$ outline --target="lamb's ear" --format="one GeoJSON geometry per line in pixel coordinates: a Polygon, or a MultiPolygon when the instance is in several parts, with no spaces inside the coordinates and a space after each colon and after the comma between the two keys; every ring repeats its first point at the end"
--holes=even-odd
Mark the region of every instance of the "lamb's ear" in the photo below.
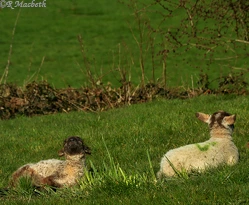
{"type": "Polygon", "coordinates": [[[63,149],[59,151],[58,154],[60,157],[64,156],[64,149],[63,149]]]}
{"type": "Polygon", "coordinates": [[[234,124],[236,119],[236,115],[229,115],[231,116],[226,116],[223,118],[223,122],[224,122],[229,125],[230,125],[234,124]]]}
{"type": "Polygon", "coordinates": [[[63,147],[59,152],[58,150],[58,154],[60,157],[64,156],[65,152],[64,151],[64,147],[67,142],[67,139],[65,139],[63,143],[63,147]]]}
{"type": "Polygon", "coordinates": [[[84,149],[83,147],[85,154],[87,154],[91,155],[91,150],[88,146],[84,146],[84,149]]]}
{"type": "Polygon", "coordinates": [[[210,115],[208,114],[203,113],[199,112],[198,112],[195,114],[198,119],[206,123],[209,123],[210,115]]]}

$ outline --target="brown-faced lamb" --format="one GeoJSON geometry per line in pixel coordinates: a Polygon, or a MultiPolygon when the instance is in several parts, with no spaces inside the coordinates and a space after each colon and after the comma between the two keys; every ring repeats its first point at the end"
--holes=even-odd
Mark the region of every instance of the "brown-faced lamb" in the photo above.
{"type": "Polygon", "coordinates": [[[72,186],[77,184],[78,180],[83,176],[85,167],[85,158],[86,154],[91,154],[90,147],[86,146],[81,138],[76,136],[68,137],[64,142],[63,149],[59,151],[59,156],[65,156],[65,160],[59,160],[55,159],[43,160],[37,163],[33,163],[27,164],[23,166],[18,169],[13,173],[12,178],[10,182],[10,186],[15,187],[21,177],[29,177],[33,185],[37,187],[42,187],[45,185],[56,187],[72,186]]]}

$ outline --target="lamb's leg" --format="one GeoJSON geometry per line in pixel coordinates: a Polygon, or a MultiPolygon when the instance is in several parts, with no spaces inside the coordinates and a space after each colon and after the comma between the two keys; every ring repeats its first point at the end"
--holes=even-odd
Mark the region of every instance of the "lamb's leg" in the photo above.
{"type": "Polygon", "coordinates": [[[49,185],[53,186],[53,183],[47,183],[48,179],[44,178],[28,165],[27,165],[20,168],[15,172],[13,174],[11,180],[9,184],[10,187],[16,187],[16,186],[18,183],[20,178],[23,177],[27,177],[31,179],[32,181],[32,185],[39,187],[45,185],[49,185]]]}
{"type": "Polygon", "coordinates": [[[230,167],[231,166],[237,163],[238,162],[238,158],[237,160],[235,156],[230,156],[227,161],[227,163],[230,167]]]}
{"type": "Polygon", "coordinates": [[[53,174],[55,175],[51,175],[42,179],[42,184],[45,185],[46,185],[59,188],[63,186],[63,184],[61,184],[57,182],[56,183],[56,179],[59,177],[57,175],[59,174],[53,174]]]}
{"type": "Polygon", "coordinates": [[[163,178],[163,174],[161,170],[157,172],[157,179],[160,180],[163,178]]]}
{"type": "Polygon", "coordinates": [[[15,187],[19,181],[20,178],[23,177],[30,177],[31,179],[34,178],[41,178],[39,177],[34,177],[36,176],[35,171],[34,169],[30,168],[29,164],[28,166],[27,164],[26,166],[24,166],[20,168],[16,171],[13,174],[9,185],[12,187],[15,187]]]}
{"type": "Polygon", "coordinates": [[[161,161],[160,168],[160,169],[157,174],[157,176],[159,180],[163,178],[164,177],[172,177],[176,175],[177,175],[178,171],[179,169],[180,171],[180,163],[175,163],[173,164],[171,160],[166,156],[164,156],[161,161]]]}
{"type": "Polygon", "coordinates": [[[28,165],[27,165],[20,168],[15,172],[13,173],[12,178],[9,184],[10,187],[16,187],[16,186],[18,183],[20,178],[23,177],[28,177],[32,180],[32,184],[38,187],[46,185],[54,187],[62,187],[62,184],[56,182],[56,179],[59,177],[58,174],[51,175],[45,178],[40,175],[33,169],[28,165]]]}

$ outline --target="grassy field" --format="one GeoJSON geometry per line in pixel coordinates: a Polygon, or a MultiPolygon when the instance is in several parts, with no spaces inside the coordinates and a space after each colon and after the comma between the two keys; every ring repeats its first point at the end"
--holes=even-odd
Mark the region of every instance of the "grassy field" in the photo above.
{"type": "MultiPolygon", "coordinates": [[[[103,67],[111,65],[110,61],[112,60],[111,52],[128,32],[126,30],[123,35],[120,31],[124,30],[125,23],[122,19],[123,15],[122,6],[115,1],[108,3],[104,1],[97,1],[93,3],[88,3],[72,1],[54,2],[47,2],[46,8],[22,8],[18,19],[13,42],[13,48],[11,58],[11,65],[9,71],[8,81],[17,83],[21,85],[35,74],[38,80],[45,79],[59,87],[84,85],[85,79],[83,72],[83,62],[80,45],[77,36],[81,34],[86,46],[86,50],[90,58],[95,58],[98,63],[96,67],[98,71],[103,67]],[[18,77],[15,73],[19,73],[18,77]]],[[[20,8],[11,9],[5,8],[0,11],[0,18],[2,19],[1,30],[1,49],[4,54],[1,59],[1,74],[4,69],[7,62],[12,36],[12,32],[20,8]]],[[[31,80],[37,79],[33,77],[31,80]]]]}
{"type": "MultiPolygon", "coordinates": [[[[79,87],[87,83],[85,71],[86,66],[82,57],[81,46],[78,40],[78,34],[82,37],[85,56],[90,63],[90,68],[96,77],[102,77],[105,83],[109,81],[116,86],[120,86],[120,74],[117,69],[125,70],[129,73],[134,84],[139,84],[141,77],[139,50],[134,37],[139,41],[139,32],[137,20],[134,16],[134,8],[126,6],[136,1],[127,1],[123,4],[118,1],[99,0],[92,2],[81,2],[73,0],[66,0],[62,2],[46,1],[46,8],[4,8],[0,10],[0,49],[2,53],[0,61],[0,75],[8,66],[7,82],[23,85],[34,80],[45,80],[57,87],[79,87]],[[6,67],[8,59],[11,63],[6,67]]],[[[247,57],[242,54],[240,49],[230,49],[225,53],[212,53],[212,60],[210,52],[200,51],[194,47],[189,50],[184,47],[170,52],[166,59],[167,86],[191,86],[195,84],[201,71],[209,74],[212,80],[234,70],[245,71],[248,63],[247,57]]],[[[155,78],[159,80],[162,76],[163,62],[160,52],[165,49],[172,49],[167,41],[163,43],[162,35],[155,33],[152,37],[154,41],[155,78]]],[[[144,53],[143,53],[146,81],[152,80],[152,63],[149,36],[149,32],[142,22],[143,44],[144,53]]],[[[159,5],[148,8],[145,12],[141,12],[141,20],[150,22],[155,28],[163,20],[159,12],[166,13],[159,5]]],[[[181,19],[187,14],[181,9],[176,9],[170,18],[163,21],[162,27],[165,31],[177,29],[180,25],[181,19]]],[[[145,1],[137,1],[138,10],[143,8],[143,3],[148,4],[153,1],[147,0],[145,1]]],[[[208,25],[200,23],[200,27],[208,25]]]]}
{"type": "MultiPolygon", "coordinates": [[[[210,95],[184,100],[177,99],[173,100],[158,99],[148,103],[134,105],[98,113],[75,112],[45,116],[37,116],[30,118],[20,116],[15,119],[0,122],[1,153],[0,168],[0,189],[6,187],[12,173],[23,164],[51,158],[58,158],[57,151],[61,149],[63,140],[69,136],[76,135],[81,136],[92,150],[92,155],[87,158],[87,164],[95,170],[94,177],[88,173],[78,186],[71,189],[61,189],[54,192],[49,189],[41,193],[35,192],[28,182],[23,181],[17,190],[10,190],[4,195],[0,194],[0,204],[7,204],[148,204],[248,204],[249,178],[248,158],[249,150],[245,146],[248,141],[248,97],[231,95],[223,96],[210,95]],[[237,115],[233,138],[240,152],[240,162],[232,167],[222,166],[202,174],[194,173],[183,178],[166,179],[161,182],[156,181],[155,174],[158,170],[161,158],[168,150],[182,145],[204,141],[209,138],[208,127],[194,117],[196,112],[212,113],[221,109],[237,115]]],[[[138,9],[143,7],[141,3],[149,4],[151,0],[139,1],[115,1],[99,0],[86,2],[73,0],[62,1],[46,1],[46,8],[0,8],[0,49],[2,53],[0,60],[0,75],[9,74],[2,81],[24,85],[32,81],[46,80],[56,87],[79,87],[87,84],[86,71],[87,64],[94,76],[102,77],[105,83],[109,81],[116,86],[120,86],[120,70],[127,70],[131,76],[131,81],[135,84],[141,83],[141,77],[139,49],[134,38],[139,38],[138,19],[134,18],[134,8],[128,7],[126,2],[137,2],[138,9]],[[83,44],[78,41],[79,34],[82,38],[83,44]],[[87,60],[89,64],[83,62],[87,60]]],[[[244,49],[228,48],[226,53],[221,53],[223,48],[218,48],[217,53],[202,52],[194,47],[189,50],[182,47],[174,52],[167,43],[162,40],[160,35],[155,35],[153,45],[155,49],[155,78],[161,80],[163,63],[166,67],[167,85],[189,87],[195,86],[200,72],[208,73],[213,80],[225,74],[235,71],[248,71],[248,58],[244,56],[248,49],[245,43],[244,49]],[[163,49],[171,49],[166,59],[157,54],[163,49]]],[[[152,80],[152,64],[150,43],[146,29],[143,34],[145,39],[143,43],[146,80],[152,80]]],[[[145,13],[141,12],[141,21],[150,21],[151,25],[156,25],[162,20],[159,12],[166,12],[161,6],[156,5],[145,9],[145,13]]],[[[182,15],[187,15],[180,9],[176,9],[170,18],[163,21],[162,29],[175,31],[180,24],[182,15]]],[[[201,23],[197,26],[208,26],[201,23]]]]}
{"type": "Polygon", "coordinates": [[[249,200],[248,193],[249,189],[248,160],[249,149],[244,146],[248,141],[248,98],[232,96],[204,96],[187,100],[158,100],[148,103],[131,106],[99,113],[73,112],[69,114],[59,114],[47,116],[39,116],[31,118],[21,117],[13,120],[1,121],[0,126],[1,148],[0,173],[0,187],[5,187],[13,171],[25,163],[38,161],[42,159],[58,158],[57,151],[61,148],[62,142],[66,137],[74,135],[81,136],[92,150],[92,155],[87,158],[87,165],[91,164],[97,171],[94,178],[89,177],[82,180],[79,186],[72,189],[62,189],[55,192],[49,191],[39,194],[35,193],[27,183],[23,182],[22,186],[15,192],[10,191],[7,195],[0,198],[0,204],[139,204],[247,204],[249,200]],[[221,109],[237,115],[233,139],[239,150],[240,160],[238,164],[232,167],[222,166],[202,174],[196,173],[184,178],[166,180],[162,182],[155,182],[155,174],[159,168],[160,159],[167,150],[183,145],[207,140],[209,136],[207,125],[195,118],[195,113],[199,111],[211,114],[221,109]]]}

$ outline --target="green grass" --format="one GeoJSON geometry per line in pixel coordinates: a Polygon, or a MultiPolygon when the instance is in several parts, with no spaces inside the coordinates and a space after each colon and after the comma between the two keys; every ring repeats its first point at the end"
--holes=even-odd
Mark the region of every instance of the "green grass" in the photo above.
{"type": "MultiPolygon", "coordinates": [[[[21,116],[13,120],[1,121],[0,126],[1,149],[0,172],[0,188],[7,186],[11,174],[20,166],[29,162],[36,162],[43,159],[58,158],[57,152],[61,149],[62,143],[66,137],[74,135],[81,136],[92,149],[92,155],[87,158],[87,164],[95,170],[94,175],[87,173],[78,186],[71,189],[61,189],[54,192],[49,188],[43,192],[34,191],[27,180],[22,180],[20,186],[16,191],[11,190],[4,196],[0,196],[0,204],[132,204],[247,204],[249,200],[248,196],[249,186],[248,154],[249,150],[244,146],[248,141],[248,97],[244,96],[238,97],[230,95],[228,96],[206,96],[185,100],[158,100],[148,103],[134,105],[99,113],[76,112],[29,118],[21,116]],[[158,170],[161,158],[168,150],[185,144],[201,142],[207,140],[209,136],[207,126],[196,119],[194,113],[199,112],[211,113],[222,109],[237,115],[236,127],[233,137],[240,153],[240,162],[232,167],[223,166],[210,170],[203,174],[194,173],[188,177],[185,173],[179,179],[168,179],[161,182],[155,182],[155,175],[158,170]]],[[[0,63],[0,75],[4,73],[9,55],[10,46],[12,46],[7,82],[23,85],[31,81],[45,79],[56,87],[79,87],[86,84],[85,66],[77,36],[82,35],[84,49],[94,75],[104,77],[105,82],[109,81],[115,85],[120,85],[118,68],[130,70],[132,83],[138,84],[141,80],[141,73],[139,65],[139,51],[133,36],[139,36],[132,9],[116,1],[99,0],[86,2],[71,0],[54,2],[47,1],[47,8],[33,8],[11,9],[5,8],[0,10],[0,48],[2,52],[0,63]],[[15,36],[11,34],[15,27],[15,36]]],[[[197,49],[185,50],[185,46],[180,49],[169,53],[166,60],[167,76],[167,85],[190,87],[195,84],[200,70],[206,72],[214,79],[237,68],[242,71],[248,65],[248,59],[243,57],[244,51],[240,48],[235,51],[231,49],[226,53],[219,52],[224,48],[219,48],[213,57],[209,53],[205,59],[203,53],[197,49]],[[239,58],[230,60],[230,57],[238,54],[239,58]],[[211,63],[209,57],[213,59],[211,63]]],[[[176,9],[171,18],[164,21],[165,31],[169,28],[174,32],[184,12],[180,9],[176,9]]],[[[141,18],[150,20],[152,25],[156,25],[161,19],[158,12],[153,12],[153,9],[164,11],[158,7],[153,7],[141,18]]],[[[144,55],[146,80],[150,80],[152,76],[152,64],[149,49],[144,55]]],[[[155,66],[156,78],[162,78],[162,60],[160,55],[155,55],[156,62],[155,66]]],[[[155,43],[155,52],[165,49],[172,49],[167,43],[160,45],[161,37],[156,36],[155,43]]],[[[148,3],[152,1],[147,0],[140,2],[148,3]]],[[[245,53],[249,49],[245,46],[245,53]]],[[[208,147],[199,147],[204,150],[208,147]]]]}
{"type": "Polygon", "coordinates": [[[92,166],[95,171],[94,176],[87,174],[85,179],[81,181],[80,185],[70,189],[62,189],[55,192],[48,190],[38,194],[32,190],[28,182],[24,181],[16,192],[10,191],[7,195],[0,198],[1,204],[117,204],[245,204],[249,202],[248,194],[249,188],[248,183],[249,179],[248,160],[249,149],[244,146],[248,140],[248,98],[232,96],[205,96],[186,100],[158,100],[148,103],[134,105],[99,113],[74,112],[67,114],[60,114],[45,116],[37,116],[32,118],[20,117],[13,120],[1,121],[0,126],[1,148],[0,173],[0,187],[5,187],[13,171],[23,164],[51,158],[58,158],[57,151],[61,148],[63,140],[69,136],[76,135],[81,136],[92,150],[92,155],[87,158],[87,164],[92,166]],[[202,142],[209,138],[208,127],[194,116],[196,112],[212,113],[221,109],[237,115],[233,137],[234,141],[240,151],[240,160],[238,164],[232,167],[222,166],[202,174],[197,173],[177,179],[169,179],[162,182],[155,182],[154,174],[158,171],[161,158],[168,150],[185,144],[202,142]]]}
{"type": "MultiPolygon", "coordinates": [[[[0,61],[0,74],[2,75],[6,67],[11,45],[12,46],[10,58],[10,62],[7,82],[15,83],[19,85],[24,85],[33,80],[40,80],[45,79],[56,87],[79,87],[88,83],[85,72],[85,66],[81,51],[81,47],[77,36],[81,34],[87,58],[90,62],[91,70],[97,77],[103,77],[105,84],[109,81],[116,86],[120,86],[120,74],[117,70],[117,67],[130,73],[132,82],[136,85],[141,81],[141,72],[139,62],[139,50],[134,39],[133,34],[137,39],[139,36],[138,26],[134,17],[134,9],[126,5],[131,1],[125,1],[125,5],[117,1],[99,0],[92,2],[66,0],[58,2],[47,1],[46,8],[22,8],[18,17],[19,8],[12,9],[6,8],[0,10],[0,17],[1,21],[0,28],[0,49],[2,53],[0,61]],[[14,37],[12,33],[14,27],[15,31],[14,37]],[[17,26],[14,26],[17,19],[17,26]]],[[[240,47],[235,49],[237,53],[231,49],[225,54],[221,52],[224,46],[218,47],[218,52],[214,54],[209,54],[212,52],[200,51],[193,46],[190,50],[186,50],[185,46],[170,52],[166,60],[167,78],[167,86],[182,86],[191,87],[198,80],[198,74],[202,71],[209,74],[212,80],[220,77],[220,75],[228,73],[235,70],[235,66],[238,70],[246,71],[248,60],[243,54],[244,50],[240,47]],[[240,57],[231,60],[229,58],[236,55],[240,57]]],[[[160,80],[162,76],[162,56],[158,53],[165,49],[174,49],[166,42],[162,44],[162,36],[155,34],[155,39],[154,46],[155,52],[154,56],[155,60],[155,78],[160,80]]],[[[163,9],[157,5],[148,8],[146,12],[141,14],[141,20],[149,20],[155,28],[163,20],[159,12],[168,13],[163,9]]],[[[174,11],[171,18],[166,19],[161,26],[166,32],[169,28],[173,33],[180,24],[182,17],[186,16],[186,12],[179,8],[174,11]]],[[[144,29],[144,61],[146,81],[152,80],[152,62],[147,35],[148,31],[144,29]]],[[[151,0],[142,1],[138,0],[138,9],[142,8],[143,3],[148,4],[152,2],[151,0]]],[[[207,25],[201,22],[200,28],[207,25]]],[[[208,25],[213,25],[211,21],[208,25]]]]}
{"type": "MultiPolygon", "coordinates": [[[[82,35],[90,59],[95,58],[93,64],[98,61],[97,71],[100,71],[101,67],[108,65],[110,70],[112,58],[111,52],[126,35],[128,28],[124,29],[125,21],[122,22],[124,12],[122,6],[116,1],[109,2],[105,1],[86,2],[66,1],[60,2],[47,2],[46,8],[22,8],[17,24],[13,44],[13,50],[10,65],[8,82],[15,82],[22,85],[26,81],[35,73],[39,71],[43,57],[46,57],[39,73],[39,75],[35,76],[39,80],[43,78],[53,82],[57,87],[64,87],[68,85],[77,86],[84,85],[86,82],[83,72],[84,68],[80,45],[77,38],[78,35],[82,35]],[[125,29],[124,35],[119,32],[125,29]],[[19,73],[18,77],[15,73],[19,73]]],[[[0,74],[3,71],[7,62],[10,44],[11,44],[12,32],[19,8],[11,9],[5,8],[0,11],[1,24],[0,29],[2,30],[0,38],[3,55],[0,66],[0,74]]]]}

